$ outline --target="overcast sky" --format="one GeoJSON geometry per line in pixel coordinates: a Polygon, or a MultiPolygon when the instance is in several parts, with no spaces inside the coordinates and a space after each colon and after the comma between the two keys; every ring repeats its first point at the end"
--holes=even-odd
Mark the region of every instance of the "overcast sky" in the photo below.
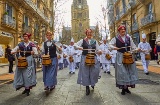
{"type": "MultiPolygon", "coordinates": [[[[91,26],[95,26],[97,22],[96,16],[102,23],[104,23],[102,17],[99,16],[100,15],[102,16],[102,9],[101,5],[103,4],[107,4],[103,2],[107,0],[87,0],[87,1],[89,8],[89,12],[90,24],[91,26]]],[[[61,19],[63,17],[64,20],[63,21],[64,25],[67,26],[71,27],[71,5],[73,1],[74,0],[67,0],[69,1],[65,2],[65,4],[59,8],[60,11],[64,11],[65,13],[64,12],[62,17],[61,15],[61,19]]],[[[62,0],[63,3],[65,0],[62,0]]]]}

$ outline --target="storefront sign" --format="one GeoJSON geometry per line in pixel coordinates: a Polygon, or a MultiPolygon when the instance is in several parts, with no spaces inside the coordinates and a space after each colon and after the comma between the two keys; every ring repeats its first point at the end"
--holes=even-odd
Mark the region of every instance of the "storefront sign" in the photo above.
{"type": "Polygon", "coordinates": [[[1,31],[0,34],[4,36],[11,37],[12,37],[14,36],[10,33],[5,32],[1,31]]]}

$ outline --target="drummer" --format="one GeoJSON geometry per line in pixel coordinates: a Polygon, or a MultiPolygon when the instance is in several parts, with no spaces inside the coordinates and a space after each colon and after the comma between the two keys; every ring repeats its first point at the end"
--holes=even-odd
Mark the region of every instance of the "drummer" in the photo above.
{"type": "Polygon", "coordinates": [[[44,86],[44,90],[48,91],[52,91],[55,87],[57,84],[57,68],[58,64],[56,50],[59,53],[61,53],[62,50],[54,40],[52,40],[53,35],[52,32],[48,31],[46,32],[46,36],[47,40],[46,41],[42,43],[42,54],[47,55],[47,54],[50,55],[51,61],[51,65],[47,66],[43,65],[42,69],[43,71],[43,78],[44,86]]]}
{"type": "Polygon", "coordinates": [[[138,49],[140,53],[141,58],[144,71],[145,74],[148,75],[149,75],[148,67],[149,65],[150,60],[146,60],[145,57],[146,54],[149,54],[150,56],[150,51],[151,53],[152,49],[149,43],[147,42],[146,41],[146,35],[144,32],[142,35],[142,43],[141,41],[138,45],[138,49]]]}
{"type": "Polygon", "coordinates": [[[92,31],[91,29],[87,29],[85,33],[86,34],[86,38],[82,39],[75,44],[76,47],[80,49],[78,50],[82,50],[82,56],[81,59],[80,66],[79,70],[77,83],[82,85],[85,86],[86,86],[86,95],[89,95],[90,93],[90,89],[89,85],[90,86],[94,89],[95,84],[98,82],[98,78],[99,74],[100,64],[97,59],[96,54],[97,53],[91,53],[95,55],[95,65],[91,66],[87,66],[85,63],[86,55],[90,52],[95,52],[95,51],[99,54],[102,52],[97,50],[99,50],[99,46],[97,41],[96,40],[92,38],[92,31]],[[92,51],[90,50],[91,51],[87,50],[83,50],[84,49],[93,49],[92,51]]]}
{"type": "Polygon", "coordinates": [[[18,50],[23,51],[29,51],[27,52],[22,52],[18,53],[21,54],[18,56],[23,57],[25,57],[27,61],[28,65],[27,68],[20,68],[16,67],[16,69],[14,77],[14,83],[13,81],[14,89],[15,87],[17,91],[18,90],[23,87],[26,89],[22,92],[22,94],[26,94],[28,97],[30,94],[30,89],[32,89],[32,87],[36,86],[36,76],[35,65],[36,67],[33,56],[34,54],[38,54],[37,49],[34,43],[30,41],[31,35],[30,33],[24,33],[23,36],[24,42],[20,42],[11,52],[13,54],[17,52],[18,50]]]}
{"type": "Polygon", "coordinates": [[[99,48],[102,52],[102,55],[100,57],[100,61],[102,64],[102,68],[103,66],[104,73],[106,73],[110,74],[110,71],[111,59],[107,59],[106,56],[106,54],[109,54],[111,57],[110,46],[107,42],[107,40],[106,36],[102,36],[104,37],[102,38],[103,42],[100,46],[99,48]]]}
{"type": "Polygon", "coordinates": [[[68,57],[69,67],[69,71],[70,69],[69,74],[75,74],[75,64],[76,52],[75,54],[76,50],[75,51],[73,44],[74,46],[74,40],[72,37],[70,44],[67,48],[66,51],[67,51],[67,55],[70,56],[68,57]],[[73,59],[73,62],[69,60],[70,57],[74,58],[73,59]]]}
{"type": "Polygon", "coordinates": [[[137,83],[138,79],[138,75],[136,66],[135,62],[132,64],[127,65],[122,63],[123,56],[124,52],[138,49],[136,47],[136,46],[133,41],[131,37],[127,34],[126,33],[126,27],[122,25],[121,24],[118,28],[118,32],[119,32],[117,36],[113,38],[110,42],[111,46],[114,50],[117,50],[117,53],[115,65],[115,67],[116,65],[115,70],[116,86],[120,89],[122,89],[121,95],[125,95],[126,92],[130,94],[131,94],[131,93],[128,88],[128,87],[135,88],[135,84],[137,83]],[[119,49],[122,47],[128,47],[126,48],[119,49]],[[126,46],[131,46],[129,47],[126,46]]]}

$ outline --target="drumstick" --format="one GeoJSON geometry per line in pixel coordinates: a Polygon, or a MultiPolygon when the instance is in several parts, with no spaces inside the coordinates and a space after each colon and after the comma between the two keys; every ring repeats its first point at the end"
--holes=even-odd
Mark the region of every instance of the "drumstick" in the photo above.
{"type": "Polygon", "coordinates": [[[130,47],[132,46],[126,46],[128,47],[123,47],[117,49],[121,49],[130,47]]]}
{"type": "Polygon", "coordinates": [[[84,50],[96,50],[94,49],[81,49],[84,50]]]}

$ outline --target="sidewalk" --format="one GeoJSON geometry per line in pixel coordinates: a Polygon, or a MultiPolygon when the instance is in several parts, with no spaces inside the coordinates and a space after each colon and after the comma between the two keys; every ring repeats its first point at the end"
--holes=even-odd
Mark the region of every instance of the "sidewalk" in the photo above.
{"type": "MultiPolygon", "coordinates": [[[[0,65],[0,86],[7,83],[12,82],[13,82],[14,78],[14,73],[8,73],[8,64],[2,64],[4,65],[0,65]]],[[[38,67],[37,72],[41,71],[41,68],[39,68],[38,67]]],[[[15,71],[15,66],[14,64],[13,71],[15,71]]]]}
{"type": "MultiPolygon", "coordinates": [[[[148,69],[150,73],[151,72],[152,72],[160,74],[160,65],[158,65],[156,61],[150,61],[148,69]]],[[[140,60],[138,61],[136,61],[137,68],[141,70],[143,70],[142,61],[140,60]]]]}

